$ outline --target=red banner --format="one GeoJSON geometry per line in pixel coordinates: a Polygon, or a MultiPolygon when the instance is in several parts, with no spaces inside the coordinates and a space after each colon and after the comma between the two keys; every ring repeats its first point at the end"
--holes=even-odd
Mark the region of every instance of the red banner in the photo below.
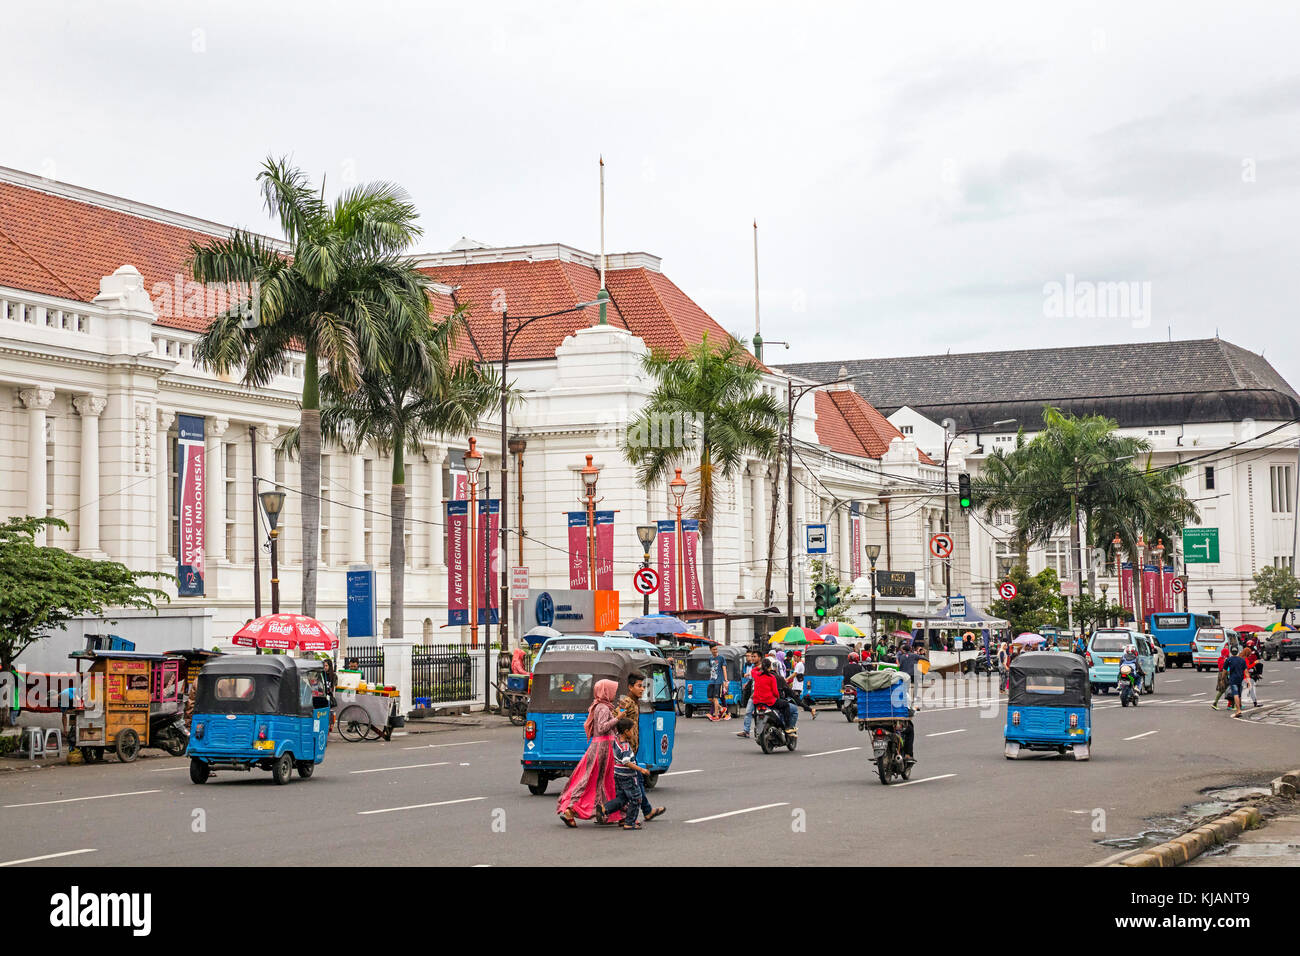
{"type": "Polygon", "coordinates": [[[587,512],[568,512],[569,563],[569,590],[586,590],[590,589],[588,565],[587,512]]]}
{"type": "Polygon", "coordinates": [[[500,599],[499,588],[498,546],[500,530],[499,499],[478,502],[478,520],[476,532],[477,540],[475,558],[475,573],[479,583],[478,608],[478,624],[498,624],[500,599]]]}
{"type": "Polygon", "coordinates": [[[1143,569],[1141,587],[1142,613],[1143,619],[1155,612],[1159,602],[1159,579],[1157,566],[1145,565],[1143,569]]]}
{"type": "Polygon", "coordinates": [[[698,572],[699,533],[697,520],[682,520],[683,538],[685,606],[680,610],[698,610],[703,608],[703,601],[698,572]]]}
{"type": "Polygon", "coordinates": [[[657,524],[657,547],[658,569],[661,583],[658,593],[658,611],[664,613],[678,610],[676,596],[677,587],[676,572],[676,523],[670,520],[659,520],[657,524]]]}
{"type": "Polygon", "coordinates": [[[1121,565],[1119,584],[1121,606],[1131,615],[1134,611],[1134,581],[1132,567],[1126,563],[1121,565]]]}
{"type": "Polygon", "coordinates": [[[595,513],[596,527],[596,589],[601,590],[614,590],[614,511],[599,511],[595,513]]]}
{"type": "Polygon", "coordinates": [[[1173,583],[1175,579],[1174,567],[1170,566],[1165,566],[1163,570],[1163,582],[1164,586],[1163,590],[1164,600],[1163,610],[1167,612],[1173,612],[1179,610],[1176,606],[1176,597],[1173,591],[1173,583]]]}
{"type": "Polygon", "coordinates": [[[469,621],[469,537],[468,501],[454,500],[446,503],[446,525],[448,534],[447,553],[448,579],[448,625],[467,625],[469,621]]]}
{"type": "Polygon", "coordinates": [[[467,472],[462,470],[450,469],[450,475],[452,487],[450,496],[452,500],[466,500],[469,496],[469,477],[467,472]]]}

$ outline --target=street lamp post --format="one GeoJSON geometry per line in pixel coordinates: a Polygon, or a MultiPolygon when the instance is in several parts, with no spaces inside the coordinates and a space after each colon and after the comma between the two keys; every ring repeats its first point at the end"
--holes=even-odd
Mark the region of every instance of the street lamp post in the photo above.
{"type": "Polygon", "coordinates": [[[1109,586],[1104,582],[1100,584],[1101,595],[1102,594],[1103,609],[1106,613],[1105,619],[1108,626],[1110,623],[1110,618],[1108,612],[1107,591],[1109,586]]]}
{"type": "Polygon", "coordinates": [[[278,522],[285,498],[285,493],[277,490],[263,491],[259,496],[263,509],[267,516],[270,529],[271,603],[272,614],[278,614],[280,605],[280,591],[278,573],[278,522]]]}
{"type": "Polygon", "coordinates": [[[1120,597],[1121,607],[1124,600],[1133,595],[1130,594],[1125,595],[1122,582],[1122,571],[1121,548],[1123,544],[1120,536],[1117,532],[1112,542],[1115,559],[1117,582],[1117,592],[1120,597]]]}
{"type": "MultiPolygon", "coordinates": [[[[470,611],[471,648],[478,648],[478,580],[476,564],[477,538],[477,481],[482,462],[482,455],[476,449],[477,440],[473,437],[469,437],[469,450],[463,458],[469,482],[469,545],[468,549],[469,561],[470,594],[471,598],[470,611]]],[[[485,682],[485,707],[487,703],[485,682]]]]}
{"type": "Polygon", "coordinates": [[[877,623],[877,613],[876,602],[877,598],[876,575],[876,563],[882,547],[877,544],[868,544],[865,549],[870,563],[871,597],[871,610],[870,614],[871,624],[871,640],[873,644],[876,639],[877,623]]]}
{"type": "Polygon", "coordinates": [[[677,554],[676,567],[676,602],[677,606],[674,610],[679,611],[685,608],[683,552],[682,509],[687,488],[687,483],[682,477],[680,468],[676,468],[676,476],[669,485],[676,509],[676,550],[677,554]]]}
{"type": "MultiPolygon", "coordinates": [[[[637,525],[637,535],[643,549],[643,561],[641,566],[644,570],[650,566],[650,552],[656,533],[656,526],[652,524],[637,525]]],[[[649,615],[649,591],[643,595],[643,615],[649,615]]]]}
{"type": "Polygon", "coordinates": [[[586,464],[581,470],[586,500],[587,526],[587,540],[589,583],[589,590],[596,591],[595,506],[596,502],[595,495],[600,469],[593,465],[593,455],[586,454],[586,464]]]}

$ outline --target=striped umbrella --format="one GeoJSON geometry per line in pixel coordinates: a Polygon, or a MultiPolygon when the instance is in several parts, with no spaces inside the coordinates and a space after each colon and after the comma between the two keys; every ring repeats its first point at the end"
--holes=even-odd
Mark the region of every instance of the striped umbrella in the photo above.
{"type": "Polygon", "coordinates": [[[828,622],[816,629],[816,633],[823,636],[829,636],[841,638],[862,638],[864,635],[862,631],[850,624],[842,622],[828,622]]]}
{"type": "Polygon", "coordinates": [[[824,639],[814,631],[805,627],[786,627],[775,633],[771,639],[771,643],[775,644],[796,645],[819,644],[825,643],[824,639]]]}

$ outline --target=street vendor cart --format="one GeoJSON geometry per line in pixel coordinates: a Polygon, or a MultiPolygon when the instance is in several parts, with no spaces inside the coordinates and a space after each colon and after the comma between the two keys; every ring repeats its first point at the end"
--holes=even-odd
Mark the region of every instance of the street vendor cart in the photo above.
{"type": "Polygon", "coordinates": [[[184,703],[182,689],[182,657],[130,651],[84,650],[69,655],[77,663],[80,694],[69,712],[69,746],[79,748],[87,762],[100,762],[107,751],[114,751],[121,762],[133,762],[143,746],[159,747],[175,757],[184,754],[188,737],[180,721],[184,703]]]}
{"type": "Polygon", "coordinates": [[[393,728],[404,725],[404,719],[399,712],[400,695],[394,686],[369,686],[361,677],[360,672],[341,669],[338,673],[339,680],[335,693],[334,715],[336,728],[343,739],[355,742],[366,740],[391,740],[393,728]]]}

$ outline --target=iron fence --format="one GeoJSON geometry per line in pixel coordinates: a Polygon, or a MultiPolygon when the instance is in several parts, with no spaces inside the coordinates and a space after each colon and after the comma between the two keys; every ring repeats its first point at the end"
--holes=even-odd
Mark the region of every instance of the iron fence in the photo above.
{"type": "Polygon", "coordinates": [[[482,663],[483,651],[460,645],[427,645],[412,647],[412,696],[418,707],[428,704],[471,701],[476,699],[477,675],[482,663]]]}
{"type": "Polygon", "coordinates": [[[344,659],[356,659],[366,683],[371,685],[378,684],[382,685],[384,681],[384,653],[377,645],[355,645],[349,644],[344,659]]]}

